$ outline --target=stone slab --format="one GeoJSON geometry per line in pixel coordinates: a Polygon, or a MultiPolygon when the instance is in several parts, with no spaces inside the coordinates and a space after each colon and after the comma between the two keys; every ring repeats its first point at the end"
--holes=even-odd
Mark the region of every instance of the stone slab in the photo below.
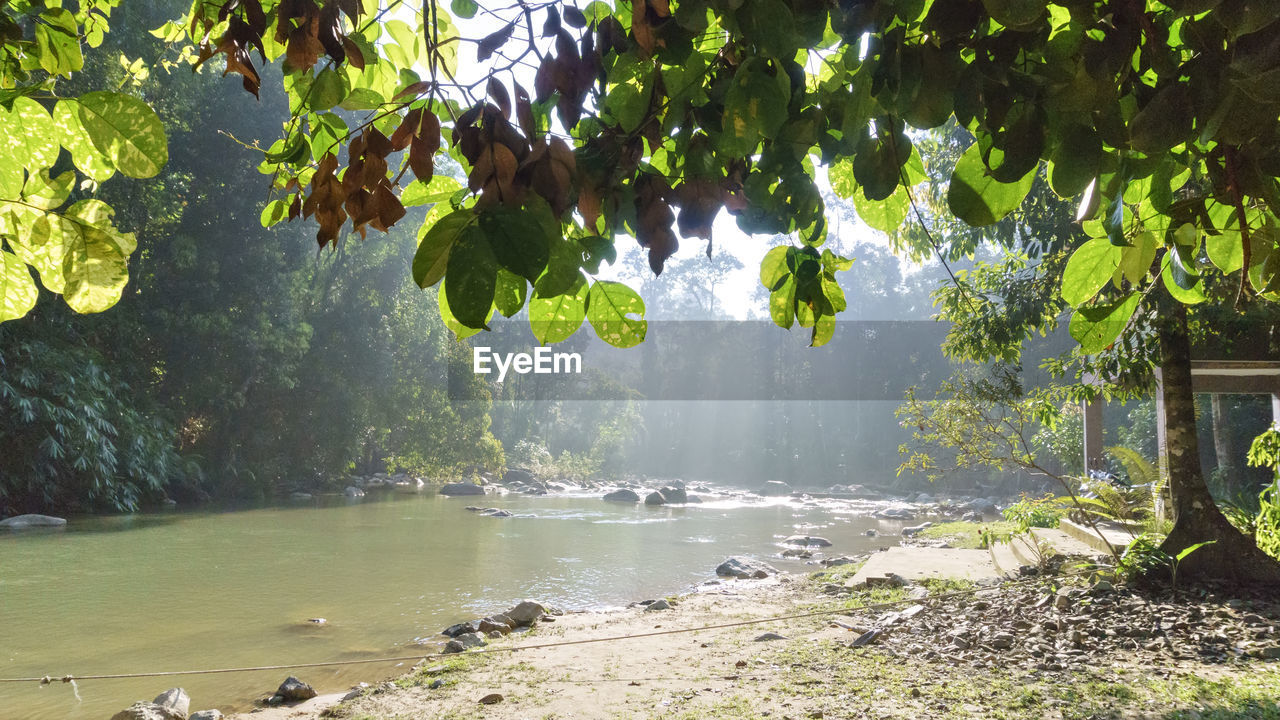
{"type": "Polygon", "coordinates": [[[987,579],[998,579],[1000,575],[993,562],[989,550],[918,547],[892,547],[885,551],[871,555],[863,566],[847,584],[851,587],[866,585],[868,578],[881,578],[893,573],[909,581],[928,579],[948,579],[977,581],[987,579]]]}

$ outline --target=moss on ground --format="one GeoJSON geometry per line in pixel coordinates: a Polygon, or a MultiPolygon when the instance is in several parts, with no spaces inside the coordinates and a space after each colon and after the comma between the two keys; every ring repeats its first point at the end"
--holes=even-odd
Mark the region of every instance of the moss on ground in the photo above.
{"type": "Polygon", "coordinates": [[[983,547],[981,543],[981,535],[984,528],[989,533],[998,537],[1008,537],[1013,535],[1016,530],[1015,526],[1012,522],[1003,521],[980,523],[964,521],[955,521],[936,524],[923,530],[916,537],[946,540],[952,547],[959,548],[974,549],[983,547]]]}

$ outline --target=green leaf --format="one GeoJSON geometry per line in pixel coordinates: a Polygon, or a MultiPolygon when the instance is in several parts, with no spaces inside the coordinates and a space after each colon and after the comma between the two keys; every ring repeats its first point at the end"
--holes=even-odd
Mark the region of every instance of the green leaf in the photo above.
{"type": "Polygon", "coordinates": [[[457,191],[461,188],[461,184],[454,178],[440,174],[435,174],[429,184],[416,180],[410,182],[403,190],[400,197],[402,205],[408,207],[445,202],[457,191]]]}
{"type": "Polygon", "coordinates": [[[37,57],[40,67],[51,75],[62,75],[68,77],[83,67],[83,57],[80,47],[79,26],[71,12],[62,8],[51,8],[40,12],[40,22],[34,23],[34,35],[37,57]]]}
{"type": "Polygon", "coordinates": [[[604,262],[612,265],[617,260],[617,251],[612,241],[604,237],[596,235],[590,235],[578,239],[577,243],[581,246],[583,255],[582,267],[594,275],[600,272],[600,263],[604,262]]]}
{"type": "Polygon", "coordinates": [[[771,291],[775,290],[780,286],[784,279],[790,276],[790,271],[787,261],[787,256],[792,247],[784,245],[775,247],[769,250],[762,260],[760,271],[760,281],[763,286],[771,291]]]}
{"type": "Polygon", "coordinates": [[[820,347],[826,344],[834,335],[836,325],[835,316],[824,314],[818,317],[812,329],[810,347],[820,347]]]}
{"type": "Polygon", "coordinates": [[[1186,305],[1194,305],[1205,301],[1202,278],[1198,276],[1189,276],[1182,270],[1175,268],[1175,250],[1166,251],[1161,276],[1165,287],[1174,299],[1186,305]]]}
{"type": "Polygon", "coordinates": [[[1129,322],[1137,308],[1141,297],[1140,293],[1133,293],[1118,301],[1077,309],[1069,323],[1068,330],[1071,336],[1080,343],[1081,351],[1087,354],[1095,354],[1104,350],[1114,343],[1129,322]]]}
{"type": "Polygon", "coordinates": [[[525,303],[529,284],[526,279],[504,268],[499,268],[494,299],[495,306],[502,315],[509,318],[518,313],[525,303]]]}
{"type": "Polygon", "coordinates": [[[487,239],[499,263],[507,269],[526,278],[534,283],[547,267],[552,239],[532,214],[523,210],[498,206],[486,209],[478,213],[479,227],[487,239]]]}
{"type": "Polygon", "coordinates": [[[269,228],[279,223],[288,217],[288,204],[285,200],[277,199],[269,202],[265,205],[260,215],[260,223],[263,228],[269,228]]]}
{"type": "Polygon", "coordinates": [[[762,138],[773,138],[788,117],[789,81],[784,72],[771,77],[763,69],[763,63],[759,61],[748,61],[742,65],[734,76],[726,93],[719,150],[727,155],[740,156],[752,153],[762,138]]]}
{"type": "Polygon", "coordinates": [[[1153,232],[1145,231],[1137,236],[1131,246],[1121,248],[1121,258],[1119,269],[1123,275],[1130,283],[1137,284],[1147,275],[1156,253],[1158,245],[1158,240],[1153,232]]]}
{"type": "Polygon", "coordinates": [[[54,107],[53,122],[56,131],[55,139],[70,152],[75,167],[91,179],[99,183],[103,182],[114,175],[115,169],[108,158],[93,145],[80,119],[79,105],[75,100],[66,99],[58,101],[54,107]]]}
{"type": "Polygon", "coordinates": [[[828,177],[835,195],[843,199],[852,199],[859,187],[853,172],[852,161],[847,159],[828,165],[828,177]]]}
{"type": "Polygon", "coordinates": [[[1001,183],[992,178],[982,159],[980,146],[975,143],[967,149],[958,162],[952,175],[948,191],[948,204],[953,214],[970,226],[979,227],[993,224],[1006,216],[1018,207],[1031,189],[1036,173],[1032,170],[1016,183],[1001,183]]]}
{"type": "Polygon", "coordinates": [[[80,121],[93,146],[103,155],[125,176],[136,178],[149,178],[159,173],[168,160],[167,140],[161,120],[145,102],[131,96],[96,90],[78,97],[80,121]]]}
{"type": "Polygon", "coordinates": [[[1244,261],[1242,235],[1238,232],[1224,232],[1216,235],[1208,235],[1205,240],[1205,247],[1210,261],[1220,270],[1224,273],[1229,274],[1240,270],[1243,266],[1244,261]]]}
{"type": "Polygon", "coordinates": [[[1113,245],[1108,240],[1101,238],[1094,238],[1081,245],[1070,257],[1063,273],[1061,293],[1063,300],[1073,307],[1078,307],[1093,298],[1112,277],[1120,265],[1124,249],[1113,245]]]}
{"type": "Polygon", "coordinates": [[[1175,557],[1176,562],[1180,562],[1193,553],[1202,547],[1216,543],[1216,540],[1209,540],[1194,544],[1180,551],[1175,557]]]}
{"type": "Polygon", "coordinates": [[[565,292],[551,295],[544,294],[541,289],[542,280],[536,285],[534,294],[529,301],[529,318],[532,331],[536,339],[542,344],[546,344],[559,342],[573,335],[582,324],[586,316],[586,305],[588,294],[588,285],[579,272],[576,280],[565,292]]]}
{"type": "Polygon", "coordinates": [[[1102,142],[1094,129],[1088,126],[1074,125],[1064,131],[1052,156],[1049,177],[1050,187],[1062,198],[1072,198],[1083,192],[1098,175],[1103,152],[1102,142]]]}
{"type": "Polygon", "coordinates": [[[450,252],[463,235],[469,233],[479,234],[476,228],[476,214],[468,209],[453,211],[431,225],[424,224],[420,233],[421,239],[413,261],[412,272],[415,282],[422,288],[430,287],[440,281],[444,276],[450,261],[450,252]]]}
{"type": "Polygon", "coordinates": [[[30,175],[22,192],[24,202],[45,210],[52,210],[63,204],[69,197],[75,183],[75,172],[70,169],[51,179],[48,170],[42,170],[37,173],[30,175]]]}
{"type": "Polygon", "coordinates": [[[8,251],[0,250],[0,322],[16,319],[23,317],[35,306],[38,295],[38,290],[26,263],[8,251]]]}
{"type": "Polygon", "coordinates": [[[307,102],[313,112],[323,112],[340,104],[346,97],[349,92],[348,84],[344,75],[330,68],[326,68],[317,75],[311,86],[307,102]]]}
{"type": "Polygon", "coordinates": [[[610,281],[597,281],[591,287],[587,304],[587,318],[600,338],[611,345],[621,348],[631,348],[643,342],[647,331],[647,322],[644,318],[645,306],[640,296],[631,288],[621,283],[610,281]]]}
{"type": "Polygon", "coordinates": [[[869,226],[877,230],[891,234],[896,232],[908,215],[910,208],[910,201],[907,189],[899,185],[889,197],[880,201],[871,201],[860,195],[854,197],[854,201],[858,216],[869,226]]]}
{"type": "Polygon", "coordinates": [[[33,173],[41,169],[52,167],[56,161],[60,150],[52,118],[38,102],[27,97],[17,97],[9,110],[0,105],[0,163],[19,168],[24,168],[33,173]]]}
{"type": "Polygon", "coordinates": [[[86,199],[73,204],[62,216],[65,220],[61,225],[65,235],[65,253],[63,259],[64,299],[71,308],[80,313],[101,312],[113,306],[119,299],[128,280],[127,259],[136,248],[136,239],[132,233],[122,233],[111,224],[114,212],[107,204],[95,199],[86,199]]]}
{"type": "Polygon", "coordinates": [[[1196,114],[1192,108],[1190,87],[1183,83],[1171,83],[1157,91],[1151,99],[1129,122],[1130,146],[1135,150],[1150,155],[1163,153],[1180,144],[1191,135],[1196,114]]]}
{"type": "Polygon", "coordinates": [[[452,14],[456,17],[466,19],[473,18],[478,10],[479,6],[474,0],[452,0],[450,7],[452,14]]]}
{"type": "Polygon", "coordinates": [[[1037,23],[1045,15],[1046,3],[1042,0],[983,0],[982,4],[994,20],[1007,27],[1018,29],[1024,29],[1037,23]]]}
{"type": "Polygon", "coordinates": [[[447,297],[450,310],[459,323],[467,327],[485,329],[493,305],[496,289],[496,279],[499,266],[492,247],[483,233],[471,230],[475,225],[468,225],[466,230],[459,234],[449,253],[447,262],[448,288],[447,297]]]}
{"type": "Polygon", "coordinates": [[[440,283],[437,297],[441,318],[446,327],[455,334],[458,340],[462,340],[472,336],[482,331],[478,328],[471,328],[463,325],[452,315],[447,299],[447,280],[440,283]]]}
{"type": "Polygon", "coordinates": [[[795,317],[795,298],[796,282],[794,276],[788,274],[783,283],[771,293],[769,303],[770,316],[777,325],[785,329],[790,329],[794,323],[795,317]]]}

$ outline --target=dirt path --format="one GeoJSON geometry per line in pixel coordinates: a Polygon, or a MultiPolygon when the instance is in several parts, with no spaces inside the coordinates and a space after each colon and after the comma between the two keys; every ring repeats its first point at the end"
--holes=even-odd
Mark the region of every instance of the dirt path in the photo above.
{"type": "MultiPolygon", "coordinates": [[[[1228,662],[1191,661],[1117,652],[1050,673],[1021,658],[967,665],[931,651],[950,640],[936,627],[958,625],[980,604],[928,608],[882,644],[854,649],[848,646],[861,627],[873,625],[884,613],[863,611],[669,635],[487,654],[466,653],[428,662],[419,670],[339,704],[340,695],[318,698],[303,705],[241,714],[232,720],[347,720],[623,718],[794,720],[837,717],[874,719],[1047,718],[1074,720],[1185,720],[1196,718],[1280,720],[1280,665],[1244,657],[1228,662]],[[783,639],[757,640],[763,633],[778,633],[783,639]],[[502,697],[489,705],[482,698],[502,697]]],[[[492,641],[495,648],[646,633],[786,615],[845,603],[855,605],[904,598],[906,588],[879,589],[836,598],[823,593],[832,577],[730,582],[677,600],[673,609],[656,611],[633,608],[607,613],[567,614],[539,624],[534,631],[492,641]]],[[[1004,590],[985,590],[986,603],[1024,605],[1026,601],[1004,590]]]]}

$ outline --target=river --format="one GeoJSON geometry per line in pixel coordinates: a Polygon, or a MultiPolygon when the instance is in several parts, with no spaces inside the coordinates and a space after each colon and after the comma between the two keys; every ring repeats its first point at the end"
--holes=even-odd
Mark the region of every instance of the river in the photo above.
{"type": "MultiPolygon", "coordinates": [[[[815,566],[778,558],[780,539],[796,532],[831,538],[830,555],[866,552],[897,539],[865,536],[868,527],[892,533],[902,524],[870,518],[872,504],[725,498],[679,508],[606,503],[598,495],[496,496],[465,498],[388,494],[351,502],[323,499],[299,505],[223,512],[195,512],[75,519],[62,531],[0,534],[0,677],[83,675],[234,667],[380,657],[431,650],[414,643],[455,622],[497,612],[526,597],[568,609],[605,608],[684,591],[714,576],[714,567],[730,554],[756,555],[785,570],[814,570],[815,566]],[[475,503],[504,508],[517,517],[492,519],[464,510],[475,503]]],[[[137,700],[149,700],[167,687],[183,686],[193,698],[192,709],[244,709],[274,689],[289,672],[270,671],[171,678],[85,681],[75,684],[0,683],[0,717],[27,720],[103,720],[137,700]]],[[[377,682],[403,670],[390,665],[368,664],[294,671],[322,693],[340,691],[359,681],[377,682]]]]}

